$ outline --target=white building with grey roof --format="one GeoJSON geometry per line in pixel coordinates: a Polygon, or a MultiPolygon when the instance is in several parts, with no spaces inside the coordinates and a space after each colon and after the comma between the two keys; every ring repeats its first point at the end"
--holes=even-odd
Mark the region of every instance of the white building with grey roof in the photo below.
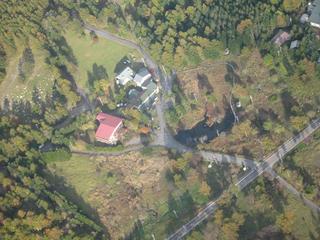
{"type": "Polygon", "coordinates": [[[116,80],[117,84],[124,85],[125,85],[129,82],[133,80],[135,72],[134,74],[134,72],[131,68],[127,66],[127,67],[116,76],[116,80]]]}
{"type": "Polygon", "coordinates": [[[144,67],[145,68],[141,68],[136,74],[133,80],[137,86],[144,88],[144,83],[150,79],[152,78],[150,77],[152,77],[150,72],[144,67]]]}

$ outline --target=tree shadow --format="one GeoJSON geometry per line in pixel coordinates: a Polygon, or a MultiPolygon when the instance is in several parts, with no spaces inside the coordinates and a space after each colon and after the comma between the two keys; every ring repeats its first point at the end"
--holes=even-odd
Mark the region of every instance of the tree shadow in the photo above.
{"type": "Polygon", "coordinates": [[[228,165],[226,164],[220,164],[214,163],[210,169],[208,170],[206,178],[207,184],[211,187],[212,191],[210,198],[213,199],[217,198],[218,197],[222,194],[223,190],[229,186],[229,182],[226,178],[226,174],[225,170],[226,170],[228,165]]]}
{"type": "Polygon", "coordinates": [[[213,92],[213,88],[209,81],[208,82],[208,78],[207,75],[203,74],[204,73],[200,74],[198,72],[197,76],[198,82],[197,80],[198,84],[198,88],[204,91],[206,91],[206,93],[207,95],[212,93],[213,92]]]}
{"type": "Polygon", "coordinates": [[[238,67],[236,63],[234,62],[229,62],[226,64],[226,68],[227,72],[224,77],[226,82],[233,86],[234,84],[239,83],[237,84],[242,84],[241,78],[240,77],[235,71],[239,70],[238,69],[238,67]]]}
{"type": "MultiPolygon", "coordinates": [[[[69,62],[77,66],[78,66],[78,62],[74,54],[72,49],[68,44],[66,40],[63,36],[58,36],[60,37],[52,38],[50,44],[46,43],[44,46],[49,52],[50,56],[52,59],[59,58],[59,56],[63,56],[69,62]]],[[[64,64],[60,62],[59,62],[58,62],[55,64],[60,66],[64,64]]],[[[47,62],[50,62],[49,58],[48,60],[47,58],[47,62]]]]}
{"type": "Polygon", "coordinates": [[[105,235],[106,235],[107,239],[110,239],[110,235],[107,228],[106,227],[101,221],[97,211],[90,206],[81,196],[79,196],[75,189],[67,184],[64,178],[60,176],[54,174],[48,170],[44,169],[42,172],[43,177],[47,180],[54,189],[56,191],[60,193],[77,206],[82,213],[88,217],[88,218],[93,220],[96,224],[102,228],[105,235]]]}
{"type": "Polygon", "coordinates": [[[288,91],[283,91],[285,92],[282,92],[280,96],[281,96],[281,100],[283,107],[286,121],[287,119],[288,121],[291,115],[292,117],[292,107],[296,105],[297,104],[296,102],[288,91]]]}
{"type": "Polygon", "coordinates": [[[92,66],[92,71],[87,71],[88,83],[90,89],[93,90],[94,88],[94,84],[95,82],[100,80],[107,79],[108,77],[107,71],[105,67],[101,65],[97,65],[95,62],[92,66]]]}

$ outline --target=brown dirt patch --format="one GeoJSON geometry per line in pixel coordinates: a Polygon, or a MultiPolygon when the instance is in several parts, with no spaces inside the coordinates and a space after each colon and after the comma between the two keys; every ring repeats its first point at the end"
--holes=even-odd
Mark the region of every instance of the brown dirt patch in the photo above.
{"type": "Polygon", "coordinates": [[[162,151],[155,156],[144,156],[139,153],[132,153],[117,157],[111,157],[99,161],[100,172],[106,173],[111,172],[116,179],[114,183],[97,186],[93,191],[88,201],[96,206],[97,210],[102,222],[107,227],[112,239],[118,239],[131,230],[135,221],[138,219],[142,220],[148,217],[151,213],[156,214],[158,206],[162,201],[166,201],[168,192],[164,177],[164,171],[167,166],[168,162],[166,151],[162,151]]]}
{"type": "Polygon", "coordinates": [[[182,119],[181,122],[185,128],[192,128],[195,124],[203,119],[206,114],[209,119],[207,123],[211,124],[222,119],[225,114],[225,103],[224,99],[229,95],[230,89],[230,85],[225,80],[225,76],[227,73],[226,64],[217,64],[210,67],[207,66],[208,63],[203,63],[199,68],[183,71],[178,74],[178,84],[187,98],[192,100],[191,109],[182,119]],[[213,98],[209,95],[215,96],[213,98]]]}

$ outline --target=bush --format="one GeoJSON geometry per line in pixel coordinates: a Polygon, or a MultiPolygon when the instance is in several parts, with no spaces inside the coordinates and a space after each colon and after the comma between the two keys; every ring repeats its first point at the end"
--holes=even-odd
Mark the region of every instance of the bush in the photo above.
{"type": "Polygon", "coordinates": [[[30,48],[26,48],[24,51],[22,56],[19,61],[18,68],[19,72],[19,76],[22,80],[26,80],[31,74],[34,68],[35,64],[35,62],[33,54],[31,49],[30,48]]]}
{"type": "Polygon", "coordinates": [[[268,99],[271,103],[273,103],[277,101],[278,99],[278,95],[276,94],[272,94],[274,95],[269,96],[268,99]]]}

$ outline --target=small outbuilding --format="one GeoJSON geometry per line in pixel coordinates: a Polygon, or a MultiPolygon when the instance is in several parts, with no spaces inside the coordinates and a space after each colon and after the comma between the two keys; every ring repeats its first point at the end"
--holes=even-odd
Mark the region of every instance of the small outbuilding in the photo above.
{"type": "Polygon", "coordinates": [[[300,17],[300,23],[304,24],[305,23],[309,21],[309,15],[305,13],[300,17]]]}
{"type": "Polygon", "coordinates": [[[290,49],[294,49],[299,47],[299,41],[297,40],[293,40],[295,41],[292,41],[290,45],[290,49]]]}

